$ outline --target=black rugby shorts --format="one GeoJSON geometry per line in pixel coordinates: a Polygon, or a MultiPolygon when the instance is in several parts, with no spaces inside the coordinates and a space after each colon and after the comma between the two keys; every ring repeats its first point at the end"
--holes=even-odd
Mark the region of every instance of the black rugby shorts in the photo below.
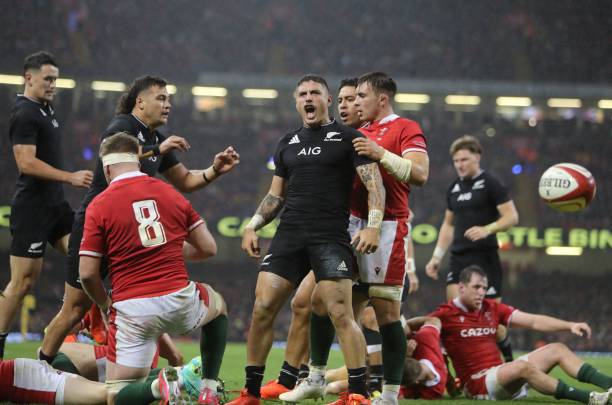
{"type": "Polygon", "coordinates": [[[335,279],[352,279],[356,274],[356,261],[349,244],[343,241],[318,240],[307,232],[296,228],[279,228],[271,243],[269,250],[264,256],[259,271],[271,272],[284,278],[297,287],[312,268],[316,281],[335,279]]]}
{"type": "MultiPolygon", "coordinates": [[[[79,252],[84,229],[84,215],[78,213],[76,214],[70,235],[68,252],[66,260],[67,265],[66,282],[71,286],[78,289],[82,289],[79,273],[79,263],[80,259],[79,252]]],[[[103,257],[101,262],[100,273],[103,280],[108,273],[106,257],[103,257]]]]}
{"type": "Polygon", "coordinates": [[[74,213],[68,202],[65,201],[60,204],[52,206],[33,206],[15,205],[11,208],[10,223],[10,229],[12,237],[12,241],[10,251],[10,255],[19,257],[36,258],[44,257],[47,242],[53,245],[64,236],[70,233],[74,217],[74,213]]]}
{"type": "Polygon", "coordinates": [[[459,284],[459,273],[465,268],[471,265],[476,265],[482,268],[487,275],[488,283],[487,298],[497,298],[502,296],[502,279],[503,281],[502,267],[497,249],[487,249],[485,250],[473,250],[460,253],[451,253],[449,264],[449,270],[447,274],[447,284],[459,284]]]}

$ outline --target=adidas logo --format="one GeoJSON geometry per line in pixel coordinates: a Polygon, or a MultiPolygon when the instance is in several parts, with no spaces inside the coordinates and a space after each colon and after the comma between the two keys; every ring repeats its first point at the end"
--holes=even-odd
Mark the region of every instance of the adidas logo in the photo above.
{"type": "Polygon", "coordinates": [[[452,190],[451,193],[461,192],[460,188],[459,184],[455,184],[455,185],[452,190]]]}
{"type": "Polygon", "coordinates": [[[348,269],[346,263],[343,261],[338,265],[337,270],[340,271],[348,271],[348,269]]]}
{"type": "Polygon", "coordinates": [[[300,140],[297,134],[295,134],[291,139],[288,144],[295,144],[300,143],[300,140]]]}
{"type": "Polygon", "coordinates": [[[144,144],[145,142],[144,136],[143,135],[141,131],[140,130],[137,136],[137,139],[142,143],[144,144]]]}
{"type": "Polygon", "coordinates": [[[497,293],[497,291],[494,286],[492,286],[486,291],[486,295],[493,295],[497,293]]]}

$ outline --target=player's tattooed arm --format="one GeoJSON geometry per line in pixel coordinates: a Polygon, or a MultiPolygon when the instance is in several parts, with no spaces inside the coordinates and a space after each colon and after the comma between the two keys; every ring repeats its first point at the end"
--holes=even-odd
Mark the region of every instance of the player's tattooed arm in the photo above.
{"type": "Polygon", "coordinates": [[[386,193],[377,163],[371,163],[358,166],[356,169],[357,173],[368,192],[368,204],[369,210],[379,210],[384,212],[385,201],[386,193]]]}
{"type": "MultiPolygon", "coordinates": [[[[278,214],[281,210],[284,204],[284,200],[282,197],[278,196],[268,193],[263,199],[260,204],[255,213],[255,215],[259,215],[263,220],[262,227],[272,221],[278,214]]],[[[259,229],[257,226],[255,230],[259,229]]]]}
{"type": "Polygon", "coordinates": [[[284,204],[284,199],[283,197],[286,193],[287,184],[282,177],[274,176],[272,182],[271,186],[267,194],[263,199],[249,223],[245,228],[248,229],[258,230],[273,220],[281,210],[284,204]]]}

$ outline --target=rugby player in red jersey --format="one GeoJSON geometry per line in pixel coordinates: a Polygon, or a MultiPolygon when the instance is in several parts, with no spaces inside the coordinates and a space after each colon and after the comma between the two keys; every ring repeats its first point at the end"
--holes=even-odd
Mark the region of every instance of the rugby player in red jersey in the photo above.
{"type": "MultiPolygon", "coordinates": [[[[156,350],[156,342],[163,333],[185,334],[201,328],[201,352],[204,365],[200,403],[218,404],[220,400],[216,397],[217,379],[225,346],[227,327],[226,308],[222,297],[208,285],[189,281],[184,260],[201,260],[216,254],[216,244],[205,223],[186,199],[171,186],[160,180],[150,177],[139,171],[138,144],[135,138],[125,133],[118,133],[106,139],[99,148],[103,167],[109,186],[93,200],[87,209],[83,238],[81,243],[79,275],[86,292],[108,318],[107,385],[122,388],[127,383],[146,377],[156,350]],[[105,290],[100,273],[100,263],[103,256],[109,260],[112,300],[105,290]]],[[[148,403],[154,400],[157,390],[144,383],[135,383],[124,389],[117,395],[116,404],[148,403]]],[[[159,386],[162,400],[173,402],[179,393],[176,371],[171,368],[160,371],[159,386]]]]}
{"type": "Polygon", "coordinates": [[[612,377],[605,375],[578,357],[562,343],[552,343],[525,355],[511,362],[503,363],[496,345],[496,332],[499,325],[531,329],[544,332],[568,331],[576,335],[590,338],[591,330],[588,324],[579,322],[571,322],[543,315],[526,313],[492,299],[485,299],[488,283],[486,273],[479,266],[469,266],[460,272],[458,297],[438,307],[430,316],[439,318],[442,324],[441,338],[456,371],[464,386],[464,392],[469,398],[497,400],[510,399],[527,396],[526,384],[540,393],[553,396],[557,399],[568,399],[595,405],[608,404],[612,385],[612,377]],[[566,374],[583,382],[594,384],[607,392],[588,391],[572,387],[548,374],[555,366],[559,366],[566,374]]]}

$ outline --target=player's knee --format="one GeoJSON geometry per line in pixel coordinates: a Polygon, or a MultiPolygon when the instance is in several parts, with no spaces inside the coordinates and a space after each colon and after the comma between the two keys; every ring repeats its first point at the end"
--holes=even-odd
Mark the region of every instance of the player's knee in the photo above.
{"type": "Polygon", "coordinates": [[[362,312],[360,319],[361,325],[365,328],[367,328],[373,330],[378,330],[378,323],[376,317],[376,315],[372,307],[366,307],[362,312]]]}
{"type": "Polygon", "coordinates": [[[343,303],[335,303],[328,306],[328,313],[332,322],[336,329],[341,329],[348,326],[353,318],[349,312],[349,311],[343,303]]]}
{"type": "Polygon", "coordinates": [[[564,355],[566,353],[570,352],[570,350],[565,344],[558,342],[554,342],[556,343],[551,343],[547,345],[545,347],[553,353],[560,356],[564,355]]]}
{"type": "Polygon", "coordinates": [[[32,288],[36,282],[36,277],[32,274],[25,274],[12,278],[8,287],[7,285],[7,290],[12,290],[13,294],[22,299],[32,288]]]}
{"type": "Polygon", "coordinates": [[[271,302],[266,300],[256,298],[253,308],[252,316],[254,321],[260,324],[265,323],[272,323],[274,316],[273,311],[273,307],[271,302]]]}
{"type": "Polygon", "coordinates": [[[303,297],[295,296],[291,301],[291,308],[292,312],[295,317],[307,317],[311,310],[310,299],[306,299],[303,297]]]}
{"type": "Polygon", "coordinates": [[[518,373],[520,377],[526,380],[529,380],[534,374],[538,372],[538,369],[531,363],[527,361],[518,361],[517,364],[518,369],[518,373]]]}

